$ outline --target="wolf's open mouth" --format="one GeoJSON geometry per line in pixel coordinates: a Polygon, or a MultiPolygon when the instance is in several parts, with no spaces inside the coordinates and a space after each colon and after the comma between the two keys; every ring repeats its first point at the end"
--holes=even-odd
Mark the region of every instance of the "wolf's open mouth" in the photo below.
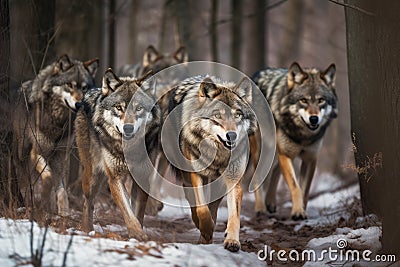
{"type": "Polygon", "coordinates": [[[308,124],[303,118],[302,116],[301,118],[302,120],[309,129],[313,131],[317,129],[319,126],[319,124],[308,124]]]}
{"type": "Polygon", "coordinates": [[[64,99],[64,101],[67,107],[71,109],[72,111],[76,111],[75,107],[71,107],[66,99],[64,99]]]}
{"type": "Polygon", "coordinates": [[[223,144],[227,149],[231,150],[236,146],[236,142],[227,141],[222,139],[219,135],[217,135],[221,143],[223,143],[223,144]]]}
{"type": "Polygon", "coordinates": [[[122,134],[122,133],[118,127],[119,126],[115,126],[117,131],[118,131],[118,133],[122,134]]]}

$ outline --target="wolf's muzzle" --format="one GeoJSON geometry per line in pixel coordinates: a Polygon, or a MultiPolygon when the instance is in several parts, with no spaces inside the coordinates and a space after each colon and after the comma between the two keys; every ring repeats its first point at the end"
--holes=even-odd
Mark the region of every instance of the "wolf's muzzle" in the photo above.
{"type": "Polygon", "coordinates": [[[237,134],[235,132],[231,131],[230,131],[226,133],[227,140],[230,142],[235,142],[237,137],[237,134]]]}
{"type": "Polygon", "coordinates": [[[315,125],[314,126],[318,124],[318,120],[319,120],[317,116],[310,116],[309,120],[311,125],[315,125]]]}
{"type": "Polygon", "coordinates": [[[125,138],[129,139],[133,137],[134,135],[134,125],[130,124],[124,124],[123,127],[123,134],[125,138]]]}

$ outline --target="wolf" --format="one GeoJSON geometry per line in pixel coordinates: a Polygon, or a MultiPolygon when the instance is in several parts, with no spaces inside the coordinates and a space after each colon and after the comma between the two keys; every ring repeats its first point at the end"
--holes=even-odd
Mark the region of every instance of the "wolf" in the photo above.
{"type": "Polygon", "coordinates": [[[211,243],[217,217],[217,210],[226,189],[229,218],[225,234],[224,247],[234,253],[240,249],[239,235],[240,223],[240,214],[242,195],[241,180],[247,165],[248,154],[247,150],[248,146],[247,140],[248,135],[256,131],[257,126],[254,113],[251,108],[252,98],[252,87],[250,79],[246,77],[237,83],[223,81],[215,77],[206,75],[188,78],[179,83],[163,96],[160,105],[165,118],[169,117],[172,121],[164,121],[163,128],[169,136],[166,142],[162,142],[164,155],[168,153],[166,145],[174,143],[174,139],[179,138],[177,142],[178,148],[171,152],[175,156],[177,151],[181,151],[185,160],[190,160],[186,166],[180,166],[173,163],[176,174],[182,182],[185,191],[185,195],[191,206],[192,219],[201,233],[199,243],[211,243]],[[207,204],[203,186],[211,183],[211,191],[224,192],[216,199],[207,204]],[[164,129],[170,126],[172,130],[164,129]]]}
{"type": "Polygon", "coordinates": [[[155,74],[164,69],[173,65],[188,62],[188,54],[186,48],[183,46],[179,47],[175,52],[171,54],[167,53],[166,54],[160,53],[153,45],[149,45],[146,50],[143,56],[142,62],[135,64],[129,64],[125,65],[120,69],[118,73],[122,76],[126,76],[141,77],[150,70],[155,74]]]}
{"type": "MultiPolygon", "coordinates": [[[[52,211],[56,202],[58,215],[67,216],[69,212],[69,205],[65,182],[66,176],[65,160],[69,157],[69,152],[73,139],[71,127],[77,105],[82,99],[85,91],[95,86],[94,78],[99,64],[99,59],[94,59],[83,62],[63,55],[58,60],[41,70],[35,78],[22,84],[19,94],[19,110],[13,119],[14,139],[18,152],[14,161],[18,177],[27,177],[24,168],[29,167],[29,171],[35,169],[42,177],[42,197],[40,205],[48,212],[52,211]],[[55,193],[57,201],[52,201],[55,193]]],[[[26,190],[23,194],[28,198],[28,182],[25,178],[21,183],[26,190]]]]}
{"type": "Polygon", "coordinates": [[[153,163],[157,155],[158,131],[161,115],[160,110],[153,100],[150,92],[139,89],[147,75],[137,79],[130,77],[119,77],[109,68],[103,76],[102,87],[88,91],[85,95],[82,106],[78,112],[75,122],[76,141],[81,162],[83,166],[82,181],[82,187],[84,194],[83,221],[83,230],[88,231],[93,230],[93,213],[94,205],[93,201],[97,191],[102,182],[107,179],[112,197],[120,210],[128,229],[129,236],[140,240],[146,240],[147,236],[142,229],[144,210],[148,197],[147,193],[132,180],[133,184],[132,188],[135,207],[132,208],[124,182],[126,177],[131,177],[123,150],[123,138],[130,138],[138,133],[145,126],[145,142],[153,163]],[[135,94],[135,101],[132,100],[134,113],[128,115],[128,105],[135,94]]]}
{"type": "Polygon", "coordinates": [[[253,79],[265,96],[269,104],[275,120],[276,128],[276,160],[269,174],[269,184],[264,203],[262,199],[263,187],[256,194],[256,202],[255,209],[257,213],[263,213],[267,210],[272,213],[276,211],[276,191],[281,171],[290,189],[292,204],[291,218],[295,220],[307,218],[306,207],[310,188],[316,167],[318,153],[321,147],[324,135],[332,120],[338,116],[338,101],[335,86],[335,77],[336,69],[335,64],[331,64],[324,71],[314,68],[303,68],[295,61],[288,69],[270,68],[260,71],[254,75],[253,79]],[[293,160],[298,157],[302,160],[300,171],[300,184],[296,177],[293,165],[293,160]]]}

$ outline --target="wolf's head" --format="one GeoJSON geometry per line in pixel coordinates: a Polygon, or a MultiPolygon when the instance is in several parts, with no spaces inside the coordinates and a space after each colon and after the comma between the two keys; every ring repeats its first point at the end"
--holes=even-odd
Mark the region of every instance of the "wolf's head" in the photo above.
{"type": "Polygon", "coordinates": [[[335,73],[336,69],[334,64],[331,64],[326,70],[322,71],[315,69],[302,69],[299,64],[295,62],[290,67],[288,70],[287,77],[288,99],[291,105],[289,109],[292,115],[297,113],[298,117],[293,121],[300,126],[305,125],[310,131],[316,131],[320,126],[325,124],[337,116],[338,109],[337,106],[337,98],[335,90],[335,73]]]}
{"type": "Polygon", "coordinates": [[[226,149],[230,150],[234,149],[237,143],[247,137],[247,134],[253,132],[256,126],[254,115],[249,104],[252,103],[252,86],[249,78],[243,78],[238,84],[221,82],[216,81],[207,76],[200,84],[197,97],[197,106],[191,108],[195,111],[192,115],[196,118],[191,123],[194,131],[198,131],[206,138],[213,140],[217,145],[221,145],[226,149]]]}
{"type": "Polygon", "coordinates": [[[37,81],[41,81],[41,77],[46,79],[40,87],[41,91],[35,93],[40,97],[47,95],[59,102],[61,104],[73,110],[76,110],[76,104],[80,102],[83,98],[83,93],[89,89],[95,87],[94,77],[98,68],[99,60],[97,59],[93,59],[88,61],[82,62],[78,60],[70,59],[67,55],[63,55],[54,63],[42,71],[38,76],[37,81]]]}
{"type": "Polygon", "coordinates": [[[143,70],[143,74],[150,70],[152,70],[154,74],[166,68],[176,64],[188,62],[188,54],[185,47],[182,46],[175,51],[174,53],[170,54],[163,54],[158,51],[151,45],[146,49],[143,57],[142,66],[143,70]]]}
{"type": "Polygon", "coordinates": [[[116,139],[123,137],[128,139],[133,137],[144,124],[153,118],[152,111],[155,102],[150,92],[144,91],[140,88],[143,81],[148,75],[149,73],[138,79],[127,77],[119,77],[110,69],[108,69],[103,76],[102,93],[103,100],[102,98],[99,108],[100,112],[97,116],[102,116],[100,121],[106,129],[108,133],[116,139]],[[133,106],[128,108],[129,103],[133,106]]]}

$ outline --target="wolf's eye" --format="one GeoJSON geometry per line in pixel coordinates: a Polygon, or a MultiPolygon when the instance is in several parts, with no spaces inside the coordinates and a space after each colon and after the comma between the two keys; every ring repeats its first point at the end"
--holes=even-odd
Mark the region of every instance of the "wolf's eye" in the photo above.
{"type": "Polygon", "coordinates": [[[215,118],[220,119],[221,119],[221,114],[219,113],[215,113],[214,116],[215,118]]]}
{"type": "Polygon", "coordinates": [[[122,109],[123,111],[122,106],[118,105],[114,107],[118,110],[116,111],[122,111],[122,109]]]}
{"type": "Polygon", "coordinates": [[[323,98],[319,98],[318,101],[319,104],[324,104],[326,100],[323,98]]]}
{"type": "Polygon", "coordinates": [[[136,111],[140,111],[144,108],[141,106],[137,106],[136,109],[136,111]]]}
{"type": "Polygon", "coordinates": [[[300,103],[305,104],[307,104],[307,99],[306,98],[302,98],[301,100],[300,98],[300,103]]]}
{"type": "Polygon", "coordinates": [[[237,119],[242,117],[243,115],[244,114],[240,111],[236,111],[238,112],[235,112],[234,117],[237,118],[237,119]]]}
{"type": "Polygon", "coordinates": [[[88,85],[86,84],[82,84],[81,87],[82,90],[85,91],[88,89],[88,85]]]}

